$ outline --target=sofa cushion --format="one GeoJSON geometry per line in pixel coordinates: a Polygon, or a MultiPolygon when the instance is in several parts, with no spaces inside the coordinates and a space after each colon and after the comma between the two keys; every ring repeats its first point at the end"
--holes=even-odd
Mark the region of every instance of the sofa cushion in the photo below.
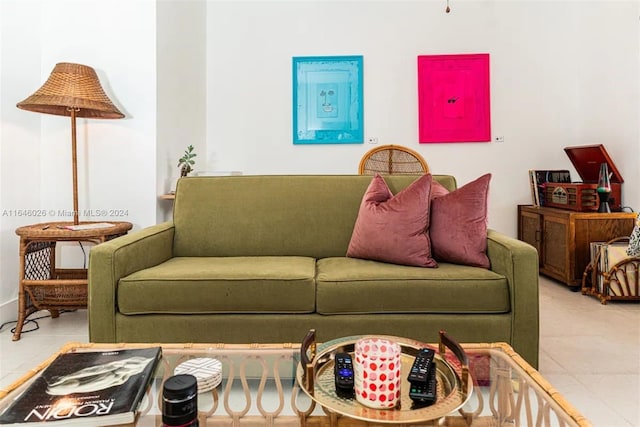
{"type": "Polygon", "coordinates": [[[139,271],[123,278],[118,282],[117,299],[119,311],[125,314],[179,313],[312,313],[315,308],[315,261],[312,257],[176,257],[154,267],[139,271]]]}
{"type": "Polygon", "coordinates": [[[487,251],[487,222],[489,185],[491,174],[486,174],[450,193],[434,198],[431,202],[431,223],[429,231],[432,244],[433,257],[439,262],[441,261],[486,268],[490,267],[487,251]]]}
{"type": "Polygon", "coordinates": [[[317,311],[322,314],[407,313],[506,313],[510,311],[510,295],[506,278],[492,271],[482,268],[443,263],[436,269],[394,265],[375,261],[341,257],[318,259],[317,266],[317,311]]]}
{"type": "Polygon", "coordinates": [[[431,256],[430,240],[427,231],[429,224],[429,206],[432,177],[428,174],[419,178],[394,196],[382,176],[376,173],[364,194],[347,252],[347,256],[357,258],[382,261],[397,264],[424,267],[437,267],[436,263],[431,256]]]}

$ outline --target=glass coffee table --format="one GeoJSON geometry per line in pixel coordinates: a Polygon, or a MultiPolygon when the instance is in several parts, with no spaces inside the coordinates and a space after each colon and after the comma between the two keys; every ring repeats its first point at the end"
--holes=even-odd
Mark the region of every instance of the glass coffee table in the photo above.
{"type": "MultiPolygon", "coordinates": [[[[176,366],[189,359],[207,357],[218,359],[223,364],[222,383],[211,391],[199,394],[198,403],[200,426],[242,426],[249,425],[288,426],[356,426],[381,425],[379,421],[371,422],[342,415],[318,404],[301,387],[296,375],[300,361],[300,344],[162,344],[163,358],[157,369],[154,381],[141,405],[136,426],[161,426],[161,393],[163,381],[173,374],[176,366]]],[[[505,343],[461,344],[469,360],[469,370],[473,383],[471,395],[460,409],[437,418],[412,424],[431,426],[560,426],[591,426],[590,422],[566,401],[544,378],[505,343]]],[[[4,390],[0,390],[0,411],[10,404],[13,397],[22,392],[37,375],[55,358],[56,354],[4,390]]],[[[68,343],[59,352],[93,351],[154,346],[153,344],[90,344],[68,343]]]]}

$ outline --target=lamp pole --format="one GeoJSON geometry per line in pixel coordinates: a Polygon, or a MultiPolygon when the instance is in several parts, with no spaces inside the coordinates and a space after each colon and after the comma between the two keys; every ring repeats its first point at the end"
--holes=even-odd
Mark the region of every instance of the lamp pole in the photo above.
{"type": "Polygon", "coordinates": [[[73,187],[73,219],[74,225],[78,225],[79,223],[78,193],[77,172],[77,155],[76,128],[76,114],[79,109],[75,107],[69,107],[68,109],[70,112],[71,121],[72,145],[72,165],[73,187]]]}

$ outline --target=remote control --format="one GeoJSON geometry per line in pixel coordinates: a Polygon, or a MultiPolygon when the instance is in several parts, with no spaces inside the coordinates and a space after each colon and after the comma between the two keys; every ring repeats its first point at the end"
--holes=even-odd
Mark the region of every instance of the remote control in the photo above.
{"type": "Polygon", "coordinates": [[[427,382],[411,382],[410,387],[409,396],[416,404],[423,405],[430,405],[436,402],[437,398],[437,392],[436,394],[437,384],[436,367],[433,363],[428,371],[427,382]]]}
{"type": "Polygon", "coordinates": [[[431,349],[427,348],[422,348],[418,353],[413,364],[409,373],[408,380],[411,383],[427,383],[427,374],[433,362],[435,351],[431,349]]]}
{"type": "Polygon", "coordinates": [[[348,394],[353,393],[354,385],[354,372],[352,358],[348,353],[335,353],[334,366],[335,387],[337,393],[348,394]]]}

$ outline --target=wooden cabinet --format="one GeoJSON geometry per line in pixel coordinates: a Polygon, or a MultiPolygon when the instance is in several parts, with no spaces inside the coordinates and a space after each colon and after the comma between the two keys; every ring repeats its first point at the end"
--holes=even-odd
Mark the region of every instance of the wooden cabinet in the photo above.
{"type": "Polygon", "coordinates": [[[590,242],[601,241],[608,241],[614,238],[631,235],[637,213],[617,212],[613,213],[579,212],[553,208],[519,205],[518,210],[518,238],[523,241],[529,243],[537,249],[539,255],[540,273],[564,283],[573,288],[581,287],[582,275],[590,260],[590,242]]]}

